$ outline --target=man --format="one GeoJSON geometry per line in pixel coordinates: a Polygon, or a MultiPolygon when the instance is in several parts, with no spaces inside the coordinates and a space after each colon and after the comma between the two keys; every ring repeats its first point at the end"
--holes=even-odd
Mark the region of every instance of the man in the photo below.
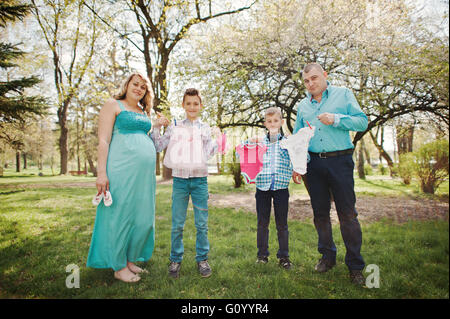
{"type": "MultiPolygon", "coordinates": [[[[297,116],[294,133],[309,124],[316,127],[315,134],[311,140],[308,148],[310,160],[307,166],[306,178],[314,216],[314,222],[318,235],[318,251],[323,255],[314,269],[319,272],[326,272],[336,265],[336,247],[333,241],[330,214],[331,203],[330,196],[333,196],[340,224],[341,233],[346,247],[345,262],[350,272],[350,277],[352,282],[359,285],[364,285],[365,281],[362,271],[366,265],[360,253],[362,241],[362,234],[355,207],[354,181],[353,176],[354,163],[352,157],[354,146],[351,141],[349,131],[366,131],[368,120],[350,89],[332,86],[327,80],[327,74],[318,63],[310,63],[302,70],[302,77],[307,90],[307,97],[300,101],[297,110],[297,116]]],[[[294,182],[299,183],[302,176],[294,171],[293,176],[294,182]]]]}

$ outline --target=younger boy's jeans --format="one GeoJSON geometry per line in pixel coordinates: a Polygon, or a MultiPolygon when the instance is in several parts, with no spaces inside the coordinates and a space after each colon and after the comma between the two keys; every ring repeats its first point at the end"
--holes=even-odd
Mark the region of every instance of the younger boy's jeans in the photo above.
{"type": "Polygon", "coordinates": [[[288,240],[289,236],[287,220],[288,215],[289,193],[287,187],[286,189],[262,191],[258,189],[256,191],[256,205],[258,225],[257,226],[257,237],[258,257],[265,257],[269,256],[268,246],[269,232],[270,214],[273,200],[274,213],[278,238],[279,248],[277,254],[277,258],[289,257],[288,240]]]}
{"type": "Polygon", "coordinates": [[[189,201],[189,196],[191,196],[194,212],[194,219],[197,232],[196,237],[196,261],[199,262],[207,259],[209,250],[208,231],[208,188],[207,177],[189,178],[181,178],[173,177],[172,208],[171,252],[170,255],[170,260],[174,262],[182,262],[184,252],[183,239],[183,230],[186,219],[187,209],[189,201]]]}

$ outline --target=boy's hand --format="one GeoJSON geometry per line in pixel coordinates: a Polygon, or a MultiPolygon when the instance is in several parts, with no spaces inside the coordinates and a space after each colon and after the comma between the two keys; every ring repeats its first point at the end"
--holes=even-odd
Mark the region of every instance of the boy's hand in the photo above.
{"type": "Polygon", "coordinates": [[[159,127],[163,126],[166,127],[170,124],[170,122],[165,116],[158,112],[156,112],[157,117],[155,125],[155,127],[159,127]]]}
{"type": "Polygon", "coordinates": [[[264,139],[264,137],[253,137],[248,140],[252,143],[259,143],[263,141],[264,139]]]}
{"type": "Polygon", "coordinates": [[[212,128],[211,131],[211,135],[216,138],[217,138],[221,135],[221,131],[219,127],[216,126],[212,128]]]}
{"type": "Polygon", "coordinates": [[[302,177],[301,174],[297,173],[298,172],[293,171],[292,178],[294,182],[294,183],[299,184],[301,184],[302,177]]]}

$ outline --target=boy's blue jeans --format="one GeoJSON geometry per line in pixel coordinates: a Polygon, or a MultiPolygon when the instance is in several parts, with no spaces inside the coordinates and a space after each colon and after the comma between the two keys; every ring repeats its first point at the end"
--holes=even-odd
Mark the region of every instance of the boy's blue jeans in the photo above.
{"type": "Polygon", "coordinates": [[[259,257],[268,257],[269,253],[268,249],[270,216],[272,204],[272,199],[273,201],[274,213],[276,225],[279,247],[277,254],[277,258],[282,258],[289,257],[289,235],[287,219],[288,221],[289,192],[287,188],[285,189],[262,191],[257,188],[255,196],[256,200],[257,220],[257,246],[258,250],[257,255],[259,257]]]}
{"type": "Polygon", "coordinates": [[[191,196],[194,212],[194,219],[197,232],[196,237],[196,261],[199,262],[207,259],[209,250],[208,231],[208,196],[209,198],[207,177],[189,178],[183,178],[173,177],[172,208],[171,252],[170,255],[170,260],[178,263],[182,261],[184,252],[183,239],[183,230],[186,219],[187,209],[189,201],[189,196],[191,196]]]}

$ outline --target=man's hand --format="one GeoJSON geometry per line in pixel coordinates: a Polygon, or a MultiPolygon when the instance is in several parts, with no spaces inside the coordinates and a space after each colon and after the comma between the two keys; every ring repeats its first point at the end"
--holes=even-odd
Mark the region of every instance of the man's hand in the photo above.
{"type": "Polygon", "coordinates": [[[293,171],[292,178],[294,182],[294,183],[299,184],[301,184],[302,178],[301,174],[297,173],[298,172],[293,171]]]}
{"type": "Polygon", "coordinates": [[[334,114],[330,113],[323,113],[317,116],[317,117],[323,124],[328,125],[332,125],[334,122],[335,118],[334,114]]]}

